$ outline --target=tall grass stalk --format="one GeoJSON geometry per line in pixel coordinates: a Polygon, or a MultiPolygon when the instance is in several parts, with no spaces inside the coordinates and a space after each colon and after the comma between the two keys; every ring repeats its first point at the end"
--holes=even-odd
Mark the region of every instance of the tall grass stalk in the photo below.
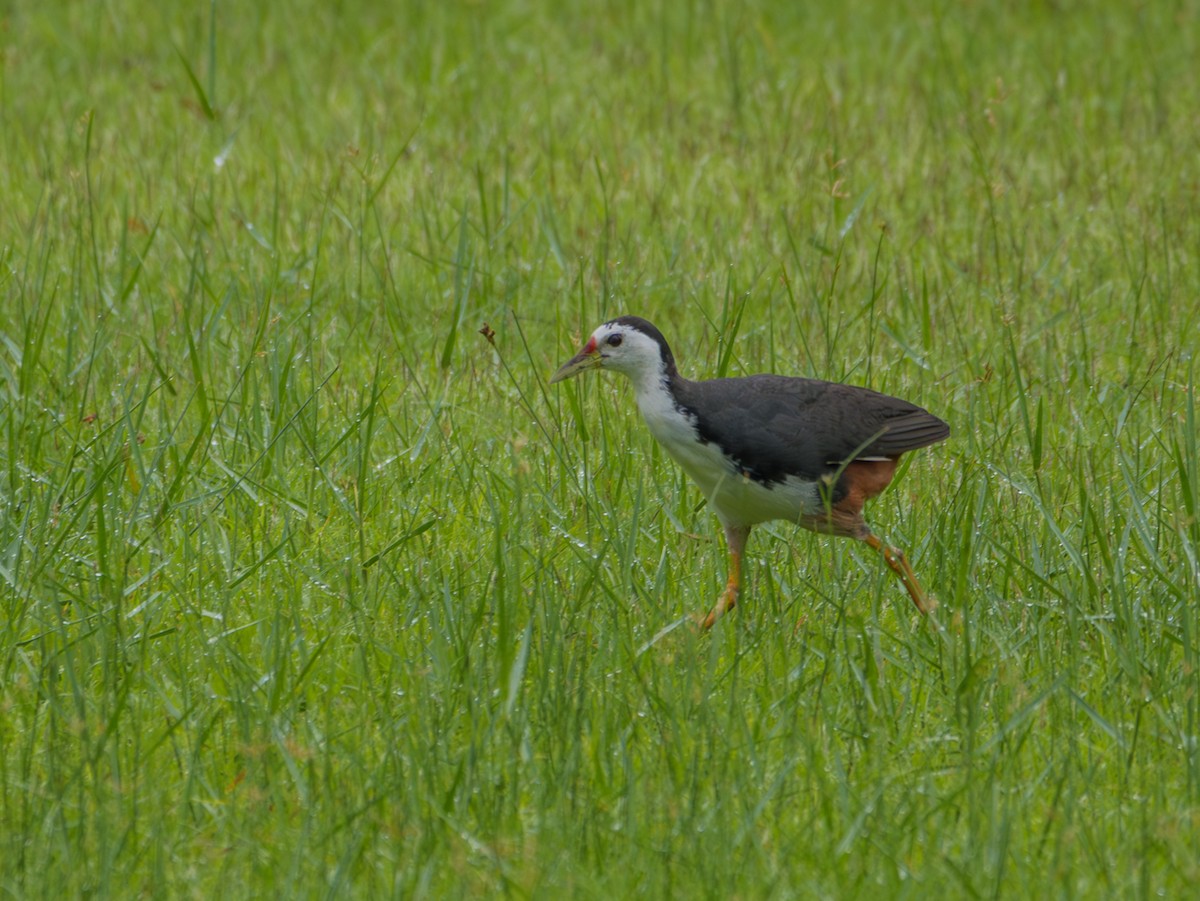
{"type": "Polygon", "coordinates": [[[170,895],[629,897],[1187,897],[1197,882],[1200,505],[1194,335],[1200,318],[1195,205],[1196,13],[1185,4],[1095,6],[696,4],[292,4],[184,9],[135,1],[79,9],[18,1],[0,15],[0,816],[0,889],[12,897],[170,895]],[[655,320],[692,378],[769,371],[852,381],[913,399],[952,422],[952,440],[911,458],[868,515],[909,557],[942,607],[918,618],[876,555],[778,523],[755,531],[743,604],[707,636],[690,627],[726,578],[721,531],[696,490],[642,429],[627,384],[601,377],[548,387],[545,379],[599,321],[627,311],[655,320]]]}

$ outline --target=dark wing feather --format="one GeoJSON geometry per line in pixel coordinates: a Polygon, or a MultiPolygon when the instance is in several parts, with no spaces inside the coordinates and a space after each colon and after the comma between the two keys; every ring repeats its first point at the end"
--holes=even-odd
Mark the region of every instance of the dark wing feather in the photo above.
{"type": "Polygon", "coordinates": [[[949,426],[942,420],[919,407],[906,413],[887,418],[885,422],[886,430],[864,453],[869,455],[894,456],[940,442],[949,436],[950,432],[949,426]]]}
{"type": "Polygon", "coordinates": [[[816,380],[767,375],[694,382],[678,379],[671,385],[680,404],[697,418],[701,439],[715,443],[752,477],[771,483],[792,475],[814,480],[853,459],[896,456],[941,441],[950,434],[948,424],[912,403],[863,388],[816,380]]]}

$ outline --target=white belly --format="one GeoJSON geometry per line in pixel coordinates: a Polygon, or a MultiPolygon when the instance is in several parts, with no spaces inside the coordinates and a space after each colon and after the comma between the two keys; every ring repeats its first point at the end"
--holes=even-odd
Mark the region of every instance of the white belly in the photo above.
{"type": "Polygon", "coordinates": [[[675,410],[662,411],[668,415],[656,415],[660,411],[643,407],[642,412],[649,428],[655,438],[698,486],[723,523],[735,525],[751,525],[775,519],[798,521],[802,516],[818,514],[823,507],[818,484],[790,477],[784,483],[775,483],[769,488],[744,475],[733,466],[715,444],[696,441],[693,425],[675,410]]]}

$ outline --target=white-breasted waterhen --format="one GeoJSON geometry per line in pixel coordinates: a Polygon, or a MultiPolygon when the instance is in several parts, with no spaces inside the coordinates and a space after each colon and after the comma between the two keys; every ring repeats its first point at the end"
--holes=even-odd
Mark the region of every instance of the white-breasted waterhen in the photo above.
{"type": "Polygon", "coordinates": [[[951,433],[947,423],[912,403],[864,388],[813,379],[770,375],[691,381],[680,376],[672,352],[660,331],[645,319],[626,315],[597,327],[579,353],[564,364],[549,381],[555,383],[592,369],[612,369],[633,381],[638,407],[653,436],[700,488],[722,524],[730,555],[728,583],[719,602],[701,621],[706,629],[737,603],[741,586],[742,557],[752,526],[771,520],[788,520],[816,532],[858,539],[880,552],[923,614],[937,605],[922,589],[902,551],[884,544],[870,529],[861,514],[864,502],[883,491],[891,481],[902,454],[940,442],[951,433]]]}

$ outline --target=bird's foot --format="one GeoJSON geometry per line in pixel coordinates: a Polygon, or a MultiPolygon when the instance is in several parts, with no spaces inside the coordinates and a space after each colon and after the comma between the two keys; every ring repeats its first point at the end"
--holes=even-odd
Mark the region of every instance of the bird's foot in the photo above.
{"type": "Polygon", "coordinates": [[[737,605],[739,591],[734,586],[728,586],[715,607],[709,613],[698,615],[697,620],[702,630],[707,631],[726,613],[737,605]]]}
{"type": "Polygon", "coordinates": [[[919,612],[926,614],[930,613],[938,607],[938,601],[926,594],[917,579],[902,550],[885,544],[874,534],[867,532],[862,540],[882,555],[886,564],[900,579],[919,612]]]}
{"type": "Polygon", "coordinates": [[[919,583],[903,551],[897,548],[884,545],[880,549],[887,564],[899,577],[918,610],[924,614],[928,614],[935,610],[939,605],[937,600],[927,594],[919,583]]]}

